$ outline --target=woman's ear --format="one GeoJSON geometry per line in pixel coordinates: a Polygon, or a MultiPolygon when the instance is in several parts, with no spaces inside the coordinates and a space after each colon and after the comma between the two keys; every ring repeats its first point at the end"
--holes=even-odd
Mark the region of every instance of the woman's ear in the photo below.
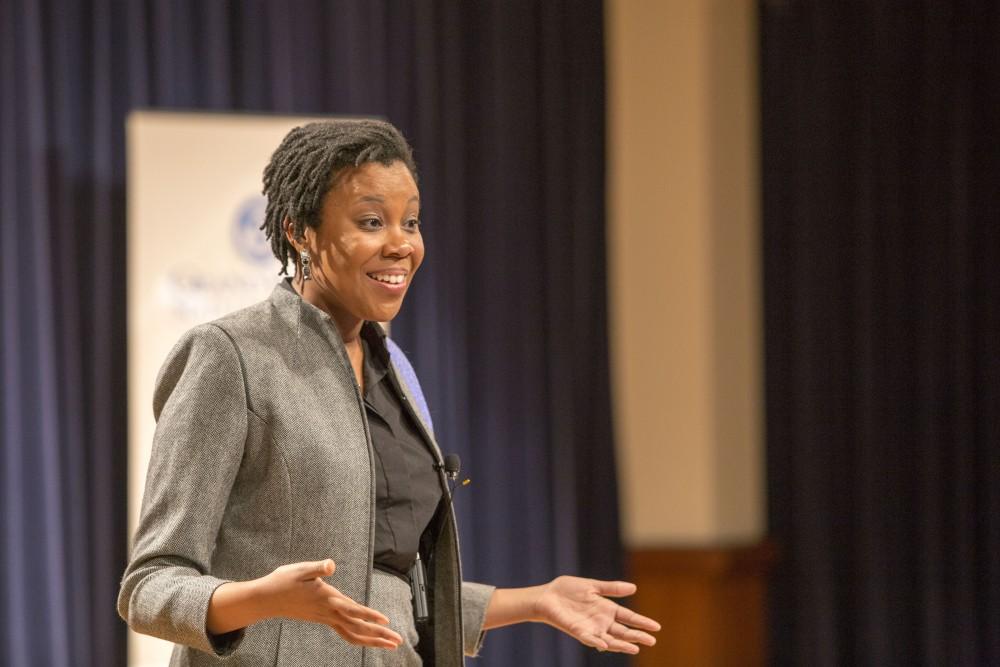
{"type": "Polygon", "coordinates": [[[290,218],[286,217],[283,221],[282,226],[287,240],[291,246],[295,249],[297,253],[301,253],[301,242],[295,238],[294,230],[294,226],[290,218]]]}
{"type": "Polygon", "coordinates": [[[283,223],[283,227],[286,238],[288,242],[292,247],[297,255],[301,255],[302,251],[309,249],[311,242],[314,241],[314,230],[307,225],[303,225],[302,236],[296,237],[295,232],[295,226],[291,219],[286,217],[283,223]]]}

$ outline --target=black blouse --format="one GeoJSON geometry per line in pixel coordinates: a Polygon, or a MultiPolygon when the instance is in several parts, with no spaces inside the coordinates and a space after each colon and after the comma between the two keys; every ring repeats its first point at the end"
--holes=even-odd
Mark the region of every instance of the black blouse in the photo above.
{"type": "Polygon", "coordinates": [[[433,455],[413,420],[404,407],[389,371],[388,352],[378,334],[369,331],[362,335],[363,353],[364,401],[374,452],[376,491],[374,566],[381,570],[406,578],[418,552],[421,536],[433,518],[442,496],[442,491],[433,455]]]}

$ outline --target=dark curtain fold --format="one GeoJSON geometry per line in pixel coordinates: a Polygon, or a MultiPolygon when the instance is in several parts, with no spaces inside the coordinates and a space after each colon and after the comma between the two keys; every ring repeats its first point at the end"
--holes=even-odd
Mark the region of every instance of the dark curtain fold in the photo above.
{"type": "MultiPolygon", "coordinates": [[[[608,382],[604,242],[604,88],[602,6],[598,0],[500,3],[348,1],[244,2],[9,1],[0,3],[0,266],[0,336],[2,479],[0,663],[22,665],[123,665],[125,631],[113,608],[126,555],[124,120],[128,110],[143,108],[380,115],[396,123],[413,142],[419,163],[428,258],[393,332],[421,375],[443,448],[460,453],[472,485],[457,492],[467,576],[504,585],[538,583],[562,571],[616,578],[621,572],[608,382]]],[[[616,658],[585,651],[547,627],[523,627],[490,633],[484,664],[574,665],[615,663],[616,658]]]]}
{"type": "Polygon", "coordinates": [[[770,528],[786,554],[772,585],[772,653],[778,665],[1000,665],[1000,267],[1000,77],[997,72],[1000,14],[993,2],[857,3],[787,1],[761,2],[766,355],[770,528]]]}

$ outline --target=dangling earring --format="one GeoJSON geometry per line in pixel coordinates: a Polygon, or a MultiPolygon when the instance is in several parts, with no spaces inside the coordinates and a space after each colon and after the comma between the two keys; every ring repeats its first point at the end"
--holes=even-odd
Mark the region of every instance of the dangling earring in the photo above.
{"type": "Polygon", "coordinates": [[[306,250],[302,250],[300,254],[301,265],[302,269],[302,277],[303,281],[311,280],[311,258],[309,252],[306,250]]]}

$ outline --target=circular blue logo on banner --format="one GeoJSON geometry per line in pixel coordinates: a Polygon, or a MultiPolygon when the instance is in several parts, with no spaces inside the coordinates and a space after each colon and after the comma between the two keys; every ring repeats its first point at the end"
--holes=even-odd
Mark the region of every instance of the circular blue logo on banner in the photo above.
{"type": "Polygon", "coordinates": [[[240,257],[249,263],[258,265],[267,263],[273,260],[273,256],[269,242],[260,228],[264,221],[266,205],[266,198],[259,195],[248,197],[238,208],[233,223],[231,235],[234,247],[240,257]]]}

